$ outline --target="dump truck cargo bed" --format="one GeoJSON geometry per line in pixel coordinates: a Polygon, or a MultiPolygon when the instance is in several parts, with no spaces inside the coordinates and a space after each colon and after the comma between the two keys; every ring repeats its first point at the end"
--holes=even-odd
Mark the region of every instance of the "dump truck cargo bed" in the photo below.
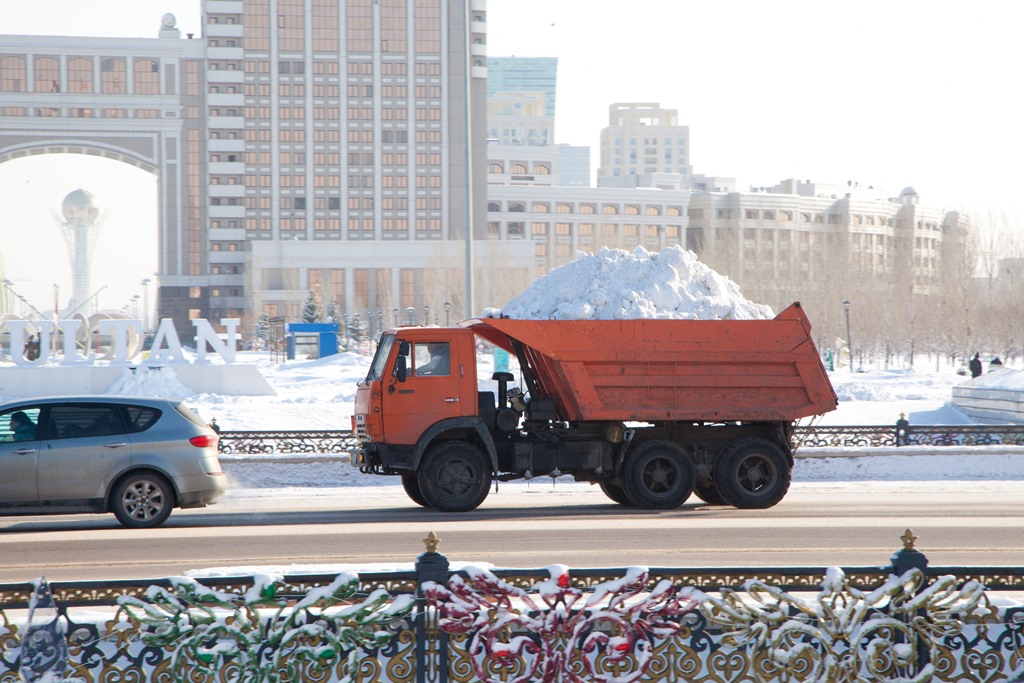
{"type": "Polygon", "coordinates": [[[789,421],[834,410],[838,401],[810,334],[810,324],[797,302],[772,319],[739,321],[658,319],[559,321],[551,320],[477,319],[461,323],[481,337],[518,356],[532,374],[541,395],[553,398],[560,418],[567,421],[667,421],[712,422],[789,421]]]}

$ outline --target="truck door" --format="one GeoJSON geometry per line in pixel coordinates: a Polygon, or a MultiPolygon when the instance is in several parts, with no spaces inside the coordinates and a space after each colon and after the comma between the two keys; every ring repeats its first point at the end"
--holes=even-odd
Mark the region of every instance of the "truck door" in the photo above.
{"type": "Polygon", "coordinates": [[[405,365],[404,382],[396,375],[390,377],[384,399],[384,431],[387,443],[412,445],[432,425],[443,419],[476,414],[475,365],[470,379],[467,375],[466,361],[461,360],[460,339],[414,341],[408,344],[408,355],[399,358],[397,363],[405,365]]]}

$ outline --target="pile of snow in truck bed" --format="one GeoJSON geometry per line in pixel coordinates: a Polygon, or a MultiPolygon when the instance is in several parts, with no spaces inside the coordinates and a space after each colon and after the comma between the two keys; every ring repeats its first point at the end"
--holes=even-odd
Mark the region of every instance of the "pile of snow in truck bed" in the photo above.
{"type": "Polygon", "coordinates": [[[503,316],[515,319],[605,320],[651,318],[744,320],[773,318],[774,314],[770,307],[749,301],[742,296],[736,283],[701,263],[695,254],[678,246],[669,247],[660,252],[650,252],[639,246],[632,251],[603,248],[596,254],[580,254],[576,260],[557,268],[540,278],[501,309],[489,309],[484,313],[491,317],[503,316]]]}

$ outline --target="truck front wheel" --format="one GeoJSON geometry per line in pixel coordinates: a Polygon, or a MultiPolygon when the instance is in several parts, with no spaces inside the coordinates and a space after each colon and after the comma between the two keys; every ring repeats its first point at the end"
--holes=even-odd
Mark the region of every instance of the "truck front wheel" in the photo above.
{"type": "Polygon", "coordinates": [[[765,439],[742,439],[731,444],[722,451],[716,463],[713,479],[725,502],[742,509],[759,509],[771,507],[780,502],[787,492],[791,481],[791,469],[785,455],[779,446],[765,439]]]}
{"type": "Polygon", "coordinates": [[[629,456],[625,464],[623,480],[625,492],[629,498],[637,507],[649,509],[670,509],[678,507],[691,495],[693,489],[694,471],[692,463],[681,448],[672,442],[656,440],[645,443],[629,456]]]}
{"type": "Polygon", "coordinates": [[[417,473],[401,474],[401,479],[403,488],[410,499],[417,504],[423,507],[430,507],[420,491],[418,477],[417,473]]]}
{"type": "Polygon", "coordinates": [[[477,508],[487,496],[492,477],[485,455],[476,447],[466,442],[452,441],[439,444],[426,453],[417,474],[420,494],[427,505],[443,512],[464,512],[477,508]]]}

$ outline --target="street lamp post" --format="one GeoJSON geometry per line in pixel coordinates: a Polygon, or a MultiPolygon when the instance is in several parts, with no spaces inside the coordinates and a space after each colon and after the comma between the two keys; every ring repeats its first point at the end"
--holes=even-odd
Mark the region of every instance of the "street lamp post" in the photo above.
{"type": "Polygon", "coordinates": [[[406,308],[407,322],[408,326],[413,326],[413,316],[415,311],[414,307],[411,306],[406,308]]]}
{"type": "Polygon", "coordinates": [[[429,304],[424,305],[424,325],[429,327],[430,323],[430,318],[429,316],[430,312],[430,308],[429,304]]]}
{"type": "Polygon", "coordinates": [[[392,309],[393,317],[395,327],[399,327],[399,310],[397,307],[392,309]]]}
{"type": "Polygon", "coordinates": [[[446,327],[450,327],[450,312],[452,304],[449,301],[444,302],[445,316],[446,327]]]}
{"type": "Polygon", "coordinates": [[[148,323],[149,319],[148,310],[148,284],[152,281],[148,278],[143,278],[140,283],[143,289],[143,310],[142,325],[144,336],[149,327],[148,323]]]}
{"type": "Polygon", "coordinates": [[[853,353],[853,347],[851,338],[850,317],[850,311],[851,303],[848,299],[844,299],[842,302],[845,312],[847,339],[847,343],[849,351],[850,369],[852,373],[854,368],[853,353]]]}

